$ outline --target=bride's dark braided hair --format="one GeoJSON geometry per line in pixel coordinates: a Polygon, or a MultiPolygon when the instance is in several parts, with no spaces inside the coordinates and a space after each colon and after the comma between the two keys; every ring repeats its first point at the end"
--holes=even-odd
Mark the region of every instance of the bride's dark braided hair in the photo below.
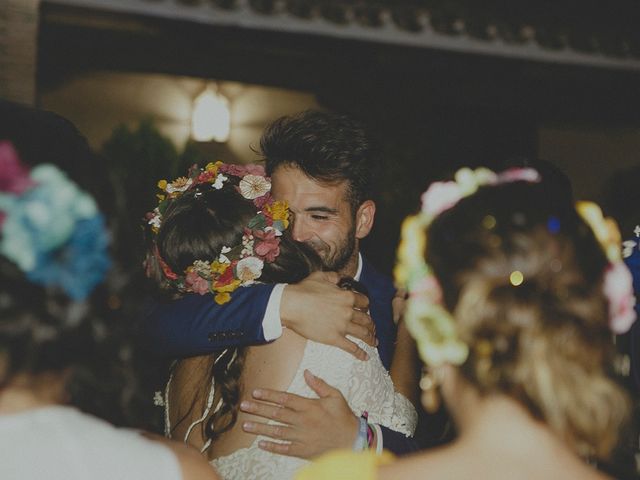
{"type": "MultiPolygon", "coordinates": [[[[211,261],[217,259],[223,246],[241,244],[246,225],[256,214],[256,207],[251,200],[245,199],[232,184],[226,184],[223,188],[216,190],[207,185],[197,187],[178,198],[169,206],[163,216],[162,225],[154,238],[159,255],[174,272],[182,272],[196,260],[211,261]]],[[[207,399],[212,380],[215,384],[215,395],[210,406],[210,414],[204,421],[203,436],[213,442],[222,434],[233,427],[237,419],[241,389],[240,378],[244,364],[246,348],[239,347],[218,350],[198,360],[205,363],[202,369],[208,373],[197,381],[198,385],[189,395],[192,399],[190,407],[173,424],[172,431],[183,422],[193,417],[195,407],[207,399]]],[[[279,253],[274,263],[265,262],[259,281],[267,283],[293,283],[301,280],[312,272],[321,268],[320,260],[315,252],[304,245],[294,241],[287,230],[280,238],[279,253]]],[[[148,273],[169,298],[180,296],[165,280],[151,248],[147,258],[148,273]]],[[[181,367],[178,361],[176,369],[181,367]]]]}

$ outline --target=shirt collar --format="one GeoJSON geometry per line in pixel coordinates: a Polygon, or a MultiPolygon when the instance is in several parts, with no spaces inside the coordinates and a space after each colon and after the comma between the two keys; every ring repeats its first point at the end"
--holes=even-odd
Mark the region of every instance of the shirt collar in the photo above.
{"type": "Polygon", "coordinates": [[[363,261],[362,257],[360,253],[358,253],[358,259],[357,270],[354,276],[354,278],[356,281],[360,281],[360,277],[362,272],[363,265],[363,261]]]}

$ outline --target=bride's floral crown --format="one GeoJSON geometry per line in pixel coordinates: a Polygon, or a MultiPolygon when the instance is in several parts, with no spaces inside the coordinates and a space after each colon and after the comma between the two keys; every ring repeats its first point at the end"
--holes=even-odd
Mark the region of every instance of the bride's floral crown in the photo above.
{"type": "Polygon", "coordinates": [[[63,171],[51,164],[41,164],[30,170],[20,160],[12,144],[3,140],[0,144],[0,254],[14,263],[26,276],[29,281],[47,287],[59,288],[75,301],[83,301],[105,277],[111,265],[108,248],[110,238],[104,220],[97,207],[95,200],[71,181],[63,171]]]}
{"type": "Polygon", "coordinates": [[[223,247],[214,261],[197,260],[184,271],[179,274],[173,271],[161,257],[154,239],[153,253],[165,279],[170,286],[181,293],[214,294],[216,303],[223,304],[230,300],[232,292],[241,286],[250,285],[260,278],[264,264],[274,261],[279,253],[280,237],[289,224],[289,212],[287,203],[273,200],[270,193],[271,187],[270,179],[266,175],[263,167],[259,165],[242,165],[227,164],[220,161],[206,165],[202,170],[195,165],[191,167],[186,177],[180,177],[171,182],[160,180],[157,187],[162,191],[157,196],[160,204],[152,211],[146,214],[146,219],[154,235],[158,233],[162,225],[163,216],[170,204],[186,193],[199,188],[193,195],[200,196],[203,186],[218,190],[224,188],[236,188],[242,197],[253,202],[256,208],[256,214],[245,227],[241,244],[223,247]]]}
{"type": "MultiPolygon", "coordinates": [[[[518,181],[539,182],[541,178],[537,171],[530,168],[513,168],[498,174],[485,168],[472,169],[464,168],[455,173],[455,181],[433,183],[422,196],[422,208],[418,214],[407,217],[403,222],[394,275],[398,286],[407,290],[409,294],[404,318],[412,335],[416,340],[421,357],[428,366],[436,366],[446,363],[461,365],[467,358],[470,347],[458,338],[453,318],[443,304],[441,287],[432,269],[425,261],[428,228],[441,213],[452,208],[463,198],[473,195],[481,186],[495,186],[518,181]]],[[[628,330],[635,319],[633,290],[631,275],[622,261],[620,234],[614,221],[603,216],[599,206],[589,202],[579,202],[576,206],[577,211],[591,228],[605,252],[610,263],[604,278],[604,292],[609,301],[610,328],[616,333],[623,333],[628,330]]]]}

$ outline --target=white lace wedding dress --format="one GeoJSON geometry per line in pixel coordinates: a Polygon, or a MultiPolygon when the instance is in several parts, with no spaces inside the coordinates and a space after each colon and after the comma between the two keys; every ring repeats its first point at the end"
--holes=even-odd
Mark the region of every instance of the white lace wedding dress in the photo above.
{"type": "MultiPolygon", "coordinates": [[[[318,397],[306,384],[303,375],[305,369],[324,380],[329,384],[340,390],[354,413],[358,416],[367,410],[369,422],[378,424],[409,436],[413,435],[417,421],[417,414],[412,404],[400,393],[395,392],[390,376],[381,363],[377,350],[353,338],[369,355],[369,361],[360,361],[351,355],[337,348],[309,341],[307,342],[301,362],[287,392],[311,398],[318,397]]],[[[291,479],[296,471],[309,462],[301,459],[269,453],[258,448],[258,442],[266,437],[258,436],[249,447],[237,450],[229,455],[217,458],[211,462],[225,480],[246,479],[291,479]]]]}

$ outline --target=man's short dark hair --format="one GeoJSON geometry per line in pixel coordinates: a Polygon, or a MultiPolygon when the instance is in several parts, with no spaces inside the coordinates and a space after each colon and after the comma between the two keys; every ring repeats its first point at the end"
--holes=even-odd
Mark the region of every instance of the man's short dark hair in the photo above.
{"type": "Polygon", "coordinates": [[[266,171],[270,175],[280,166],[290,166],[297,167],[309,177],[322,183],[333,184],[346,181],[348,185],[348,199],[354,211],[365,201],[372,198],[372,184],[374,161],[371,144],[363,125],[350,117],[341,114],[308,110],[295,115],[282,117],[276,120],[267,127],[260,141],[260,151],[266,161],[266,171]]]}

